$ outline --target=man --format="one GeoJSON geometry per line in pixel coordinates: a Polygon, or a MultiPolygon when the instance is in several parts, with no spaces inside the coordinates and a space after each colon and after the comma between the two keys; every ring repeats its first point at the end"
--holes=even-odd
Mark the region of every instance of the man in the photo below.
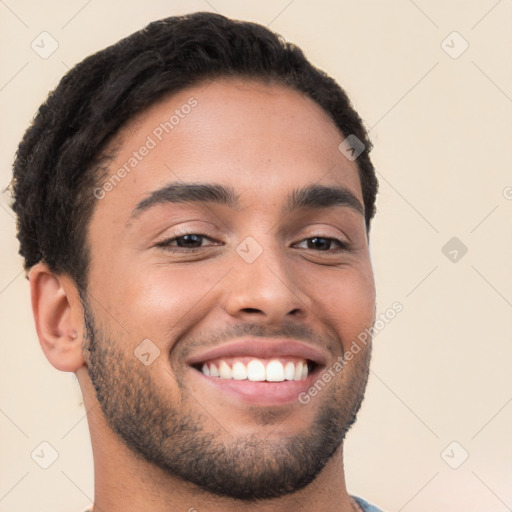
{"type": "Polygon", "coordinates": [[[20,144],[14,167],[13,186],[21,252],[28,272],[36,329],[44,354],[55,368],[77,374],[86,406],[94,456],[95,492],[94,512],[162,511],[377,511],[375,507],[347,493],[343,467],[343,441],[361,405],[369,371],[371,340],[360,335],[370,331],[375,317],[375,290],[368,246],[370,222],[374,214],[377,180],[368,154],[371,142],[343,90],[327,75],[310,64],[299,49],[259,25],[231,20],[216,14],[200,13],[156,21],[141,31],[88,58],[71,70],[44,104],[20,144]]]}

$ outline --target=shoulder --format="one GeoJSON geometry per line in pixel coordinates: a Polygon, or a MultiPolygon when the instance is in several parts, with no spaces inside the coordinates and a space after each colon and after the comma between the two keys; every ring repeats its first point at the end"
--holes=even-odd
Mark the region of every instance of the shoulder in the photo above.
{"type": "Polygon", "coordinates": [[[351,497],[354,499],[364,512],[383,512],[381,509],[369,503],[360,497],[354,496],[351,497]]]}

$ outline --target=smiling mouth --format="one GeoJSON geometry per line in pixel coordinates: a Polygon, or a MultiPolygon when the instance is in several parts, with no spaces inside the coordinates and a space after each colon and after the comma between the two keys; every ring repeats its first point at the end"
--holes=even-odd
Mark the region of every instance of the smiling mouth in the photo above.
{"type": "Polygon", "coordinates": [[[258,382],[270,382],[301,381],[306,380],[311,373],[314,372],[318,365],[312,360],[300,358],[272,358],[268,359],[252,357],[230,357],[228,358],[215,359],[194,364],[193,363],[192,367],[206,376],[219,378],[221,380],[232,380],[258,382]]]}

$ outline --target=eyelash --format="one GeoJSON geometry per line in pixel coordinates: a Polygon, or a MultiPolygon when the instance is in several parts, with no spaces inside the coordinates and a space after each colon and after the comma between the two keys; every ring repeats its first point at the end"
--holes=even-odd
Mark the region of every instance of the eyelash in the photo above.
{"type": "MultiPolygon", "coordinates": [[[[176,252],[183,252],[192,253],[204,248],[204,246],[188,248],[186,247],[179,247],[176,245],[171,245],[171,242],[174,242],[187,236],[194,236],[199,237],[202,239],[208,239],[213,241],[213,239],[207,235],[196,233],[186,233],[175,237],[163,240],[155,245],[167,251],[176,252]]],[[[299,242],[300,243],[315,239],[321,239],[333,242],[338,244],[338,248],[334,250],[330,249],[326,250],[319,250],[315,252],[331,253],[341,251],[346,251],[350,249],[350,246],[348,242],[335,238],[315,235],[304,239],[299,242]]],[[[215,245],[220,245],[217,242],[215,245]]],[[[315,250],[314,248],[309,250],[315,250]]]]}

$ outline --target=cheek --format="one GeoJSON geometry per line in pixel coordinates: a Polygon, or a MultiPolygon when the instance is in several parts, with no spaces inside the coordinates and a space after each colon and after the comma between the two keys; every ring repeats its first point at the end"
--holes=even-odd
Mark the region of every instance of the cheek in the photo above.
{"type": "Polygon", "coordinates": [[[308,283],[314,312],[316,317],[336,331],[343,343],[349,345],[361,333],[372,326],[375,312],[375,289],[372,270],[370,266],[361,266],[360,268],[330,269],[328,275],[324,278],[317,276],[308,283]]]}
{"type": "MultiPolygon", "coordinates": [[[[218,306],[220,296],[226,291],[231,262],[220,259],[199,262],[189,265],[154,264],[137,266],[126,264],[112,265],[109,273],[96,281],[95,297],[101,300],[102,309],[108,312],[107,321],[114,319],[116,323],[121,325],[135,345],[146,338],[154,341],[163,352],[171,349],[176,339],[194,329],[218,306]]],[[[374,323],[375,293],[372,270],[368,260],[362,260],[337,268],[300,263],[289,266],[289,278],[311,305],[311,327],[320,322],[333,331],[347,344],[374,323]]]]}
{"type": "Polygon", "coordinates": [[[130,332],[135,336],[157,340],[161,349],[169,349],[164,343],[172,343],[176,336],[183,334],[184,330],[196,325],[200,318],[205,312],[205,307],[216,285],[220,285],[222,278],[226,273],[226,268],[216,269],[212,266],[203,266],[200,270],[196,267],[188,269],[184,267],[178,271],[163,265],[140,273],[145,277],[140,279],[135,278],[124,284],[118,293],[121,302],[125,305],[123,315],[130,326],[130,332]]]}

